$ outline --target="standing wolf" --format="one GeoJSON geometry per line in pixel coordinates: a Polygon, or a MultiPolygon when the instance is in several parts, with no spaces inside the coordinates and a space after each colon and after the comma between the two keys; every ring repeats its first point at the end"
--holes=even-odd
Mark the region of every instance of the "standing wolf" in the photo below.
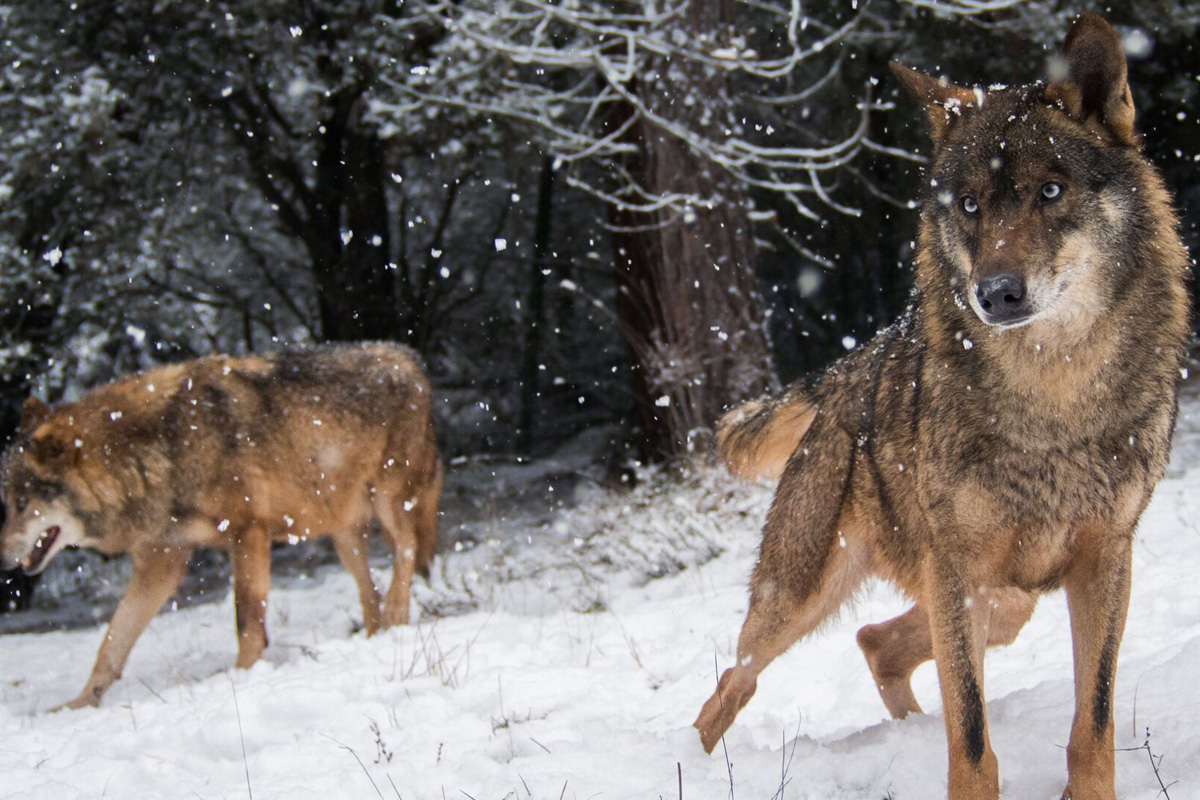
{"type": "Polygon", "coordinates": [[[51,409],[31,397],[24,407],[20,433],[3,460],[3,499],[9,515],[0,533],[0,565],[38,574],[63,547],[78,546],[132,557],[133,573],[104,639],[90,680],[69,707],[93,706],[120,675],[132,645],[164,602],[177,590],[193,547],[223,547],[231,552],[240,667],[251,667],[267,644],[265,622],[271,541],[331,535],[340,559],[357,582],[367,632],[407,622],[413,569],[426,570],[434,551],[442,471],[435,446],[430,385],[410,350],[376,343],[241,358],[211,357],[145,372],[93,390],[77,401],[51,409]],[[392,543],[394,576],[382,610],[367,564],[366,539],[372,519],[378,522],[392,543]]]}
{"type": "Polygon", "coordinates": [[[781,475],[765,527],[735,666],[726,671],[695,723],[710,752],[754,692],[759,672],[839,607],[869,574],[892,580],[917,601],[908,614],[859,634],[891,712],[919,711],[907,682],[913,667],[932,656],[937,663],[949,750],[949,796],[954,800],[998,798],[1000,774],[988,737],[981,668],[986,644],[1011,640],[1031,613],[1035,594],[1065,587],[1072,621],[1077,705],[1067,753],[1069,781],[1063,797],[1085,800],[1114,799],[1112,692],[1130,589],[1131,547],[1135,526],[1167,462],[1189,322],[1185,256],[1167,191],[1141,151],[1120,40],[1104,20],[1089,13],[1073,24],[1047,84],[1018,88],[966,89],[893,65],[900,82],[926,105],[935,146],[916,259],[916,301],[907,316],[817,378],[796,384],[775,400],[746,404],[721,420],[717,445],[734,473],[781,475]]]}

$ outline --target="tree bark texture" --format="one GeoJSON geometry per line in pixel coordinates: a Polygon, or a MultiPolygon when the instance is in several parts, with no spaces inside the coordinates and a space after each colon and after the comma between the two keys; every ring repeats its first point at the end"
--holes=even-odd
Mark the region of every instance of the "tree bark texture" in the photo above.
{"type": "MultiPolygon", "coordinates": [[[[667,458],[710,448],[712,427],[726,407],[769,390],[777,384],[754,267],[754,243],[747,195],[729,176],[651,120],[642,117],[628,136],[639,148],[623,165],[649,195],[686,194],[695,199],[682,210],[668,208],[650,213],[620,208],[613,209],[618,284],[618,318],[634,363],[632,386],[643,436],[644,456],[667,458]]],[[[724,73],[708,66],[661,58],[639,78],[638,97],[651,113],[709,137],[719,137],[737,123],[731,118],[730,85],[724,73]]],[[[694,4],[674,22],[687,39],[712,49],[723,46],[733,34],[731,0],[705,0],[694,4]]]]}

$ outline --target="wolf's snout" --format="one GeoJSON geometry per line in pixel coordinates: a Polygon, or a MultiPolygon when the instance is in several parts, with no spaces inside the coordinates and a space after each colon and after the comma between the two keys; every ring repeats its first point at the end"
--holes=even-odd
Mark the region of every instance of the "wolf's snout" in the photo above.
{"type": "Polygon", "coordinates": [[[1020,277],[1010,273],[998,273],[982,278],[976,289],[976,296],[983,313],[984,322],[995,325],[1012,324],[1029,316],[1029,311],[1025,283],[1020,277]]]}

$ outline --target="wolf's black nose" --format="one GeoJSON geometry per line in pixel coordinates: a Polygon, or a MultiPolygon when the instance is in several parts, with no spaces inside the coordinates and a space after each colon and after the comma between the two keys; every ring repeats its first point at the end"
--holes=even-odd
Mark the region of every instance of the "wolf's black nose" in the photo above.
{"type": "Polygon", "coordinates": [[[976,289],[976,296],[983,311],[984,321],[989,324],[1011,324],[1021,320],[1029,315],[1024,282],[1020,277],[1010,273],[998,273],[982,278],[976,289]]]}

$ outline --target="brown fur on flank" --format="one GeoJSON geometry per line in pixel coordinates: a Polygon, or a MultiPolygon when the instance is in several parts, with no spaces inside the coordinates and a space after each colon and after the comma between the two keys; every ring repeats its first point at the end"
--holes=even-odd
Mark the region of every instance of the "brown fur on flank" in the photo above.
{"type": "Polygon", "coordinates": [[[85,689],[69,706],[94,705],[117,678],[136,639],[179,584],[194,547],[221,547],[231,553],[239,648],[238,667],[250,667],[267,645],[265,618],[271,542],[331,535],[338,555],[357,582],[367,631],[407,622],[413,573],[427,569],[436,545],[441,469],[434,438],[431,388],[413,352],[387,343],[337,346],[240,358],[215,356],[147,371],[94,389],[77,400],[51,409],[33,398],[25,404],[20,434],[3,458],[3,498],[8,514],[0,536],[0,563],[38,572],[66,545],[131,556],[133,571],[85,689]],[[382,607],[367,564],[367,534],[376,520],[391,543],[394,576],[382,607]]]}
{"type": "Polygon", "coordinates": [[[920,710],[908,684],[914,666],[932,657],[937,664],[949,751],[950,800],[996,800],[1000,773],[989,742],[982,673],[984,649],[1013,641],[1043,591],[1066,589],[1075,658],[1075,715],[1067,750],[1068,782],[1064,799],[1115,800],[1112,693],[1128,601],[1133,530],[1167,464],[1190,316],[1186,257],[1166,188],[1140,149],[1119,38],[1102,18],[1085,14],[1073,25],[1063,49],[1064,70],[1049,85],[968,91],[894,64],[897,77],[927,108],[935,146],[916,254],[916,300],[905,317],[813,380],[789,390],[792,400],[758,405],[723,427],[734,471],[745,472],[757,455],[791,448],[767,519],[735,662],[695,720],[704,746],[710,752],[754,693],[759,673],[835,610],[871,574],[891,580],[916,601],[913,609],[895,620],[862,629],[858,639],[888,708],[896,717],[920,710]],[[790,417],[796,408],[811,408],[811,421],[795,447],[790,417]],[[1010,287],[989,296],[986,286],[1010,287]]]}

